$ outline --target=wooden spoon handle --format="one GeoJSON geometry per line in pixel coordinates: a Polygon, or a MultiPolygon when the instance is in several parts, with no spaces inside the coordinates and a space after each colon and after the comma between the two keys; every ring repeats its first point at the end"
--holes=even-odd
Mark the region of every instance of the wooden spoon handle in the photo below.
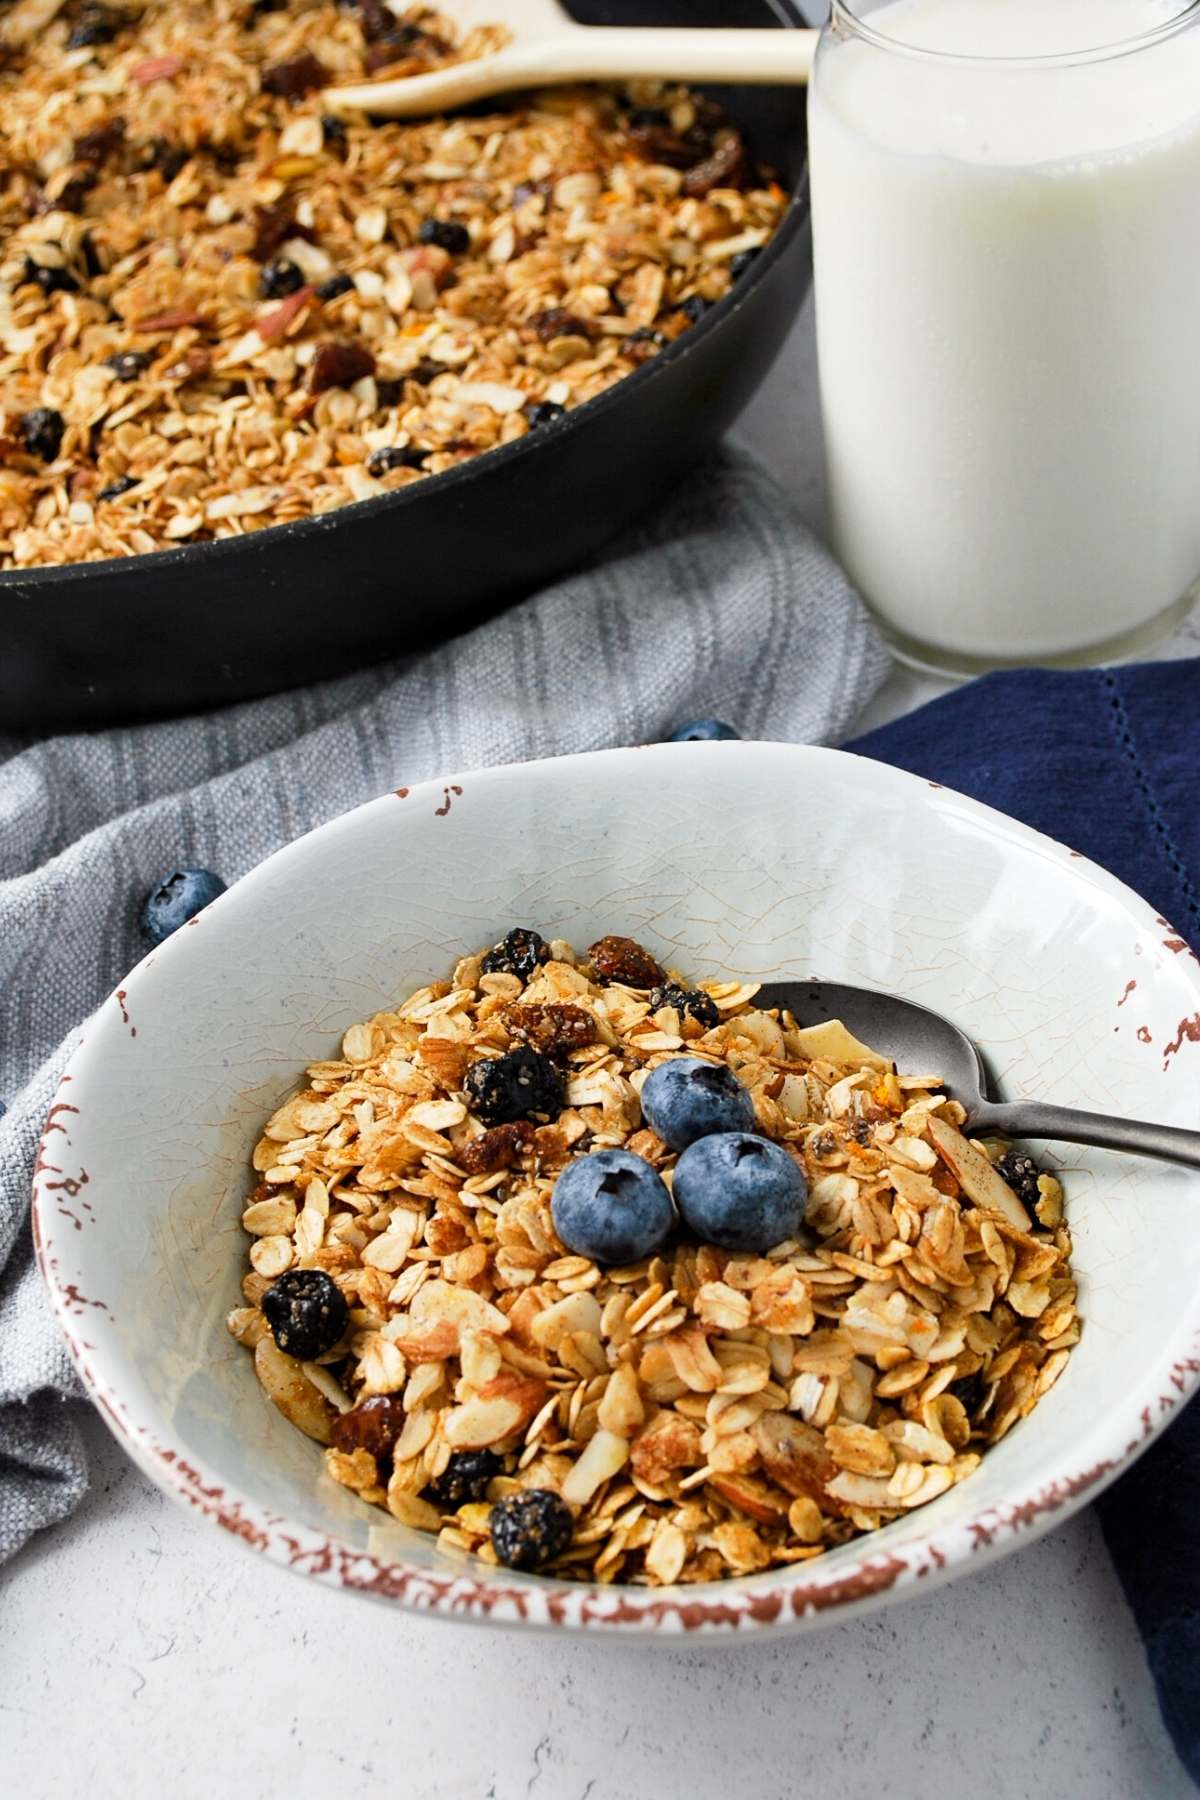
{"type": "Polygon", "coordinates": [[[694,29],[594,27],[567,32],[542,45],[549,80],[612,80],[642,78],[738,84],[803,85],[809,80],[819,33],[811,29],[782,30],[731,28],[694,29]]]}

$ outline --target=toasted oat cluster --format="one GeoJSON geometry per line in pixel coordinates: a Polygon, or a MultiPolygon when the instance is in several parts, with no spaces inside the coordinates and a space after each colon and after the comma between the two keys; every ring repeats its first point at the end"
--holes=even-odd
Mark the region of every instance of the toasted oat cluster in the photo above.
{"type": "Polygon", "coordinates": [[[961,1106],[941,1092],[935,1072],[900,1073],[834,1022],[801,1030],[790,1015],[755,1008],[755,986],[724,980],[693,987],[626,938],[604,938],[582,959],[567,944],[522,932],[345,1034],[341,1058],[309,1067],[306,1085],[272,1115],[252,1156],[258,1181],[243,1215],[251,1267],[228,1328],[251,1349],[266,1393],[297,1426],[324,1445],[329,1476],[450,1550],[596,1582],[693,1583],[805,1560],[931,1500],[965,1477],[1057,1379],[1079,1334],[1060,1184],[1023,1156],[1003,1160],[1025,1200],[996,1168],[1004,1146],[966,1140],[961,1106]],[[600,1267],[559,1242],[550,1207],[556,1180],[573,1159],[618,1146],[645,1160],[670,1188],[677,1157],[643,1121],[638,1095],[652,1069],[680,1055],[726,1066],[753,1097],[756,1132],[787,1148],[810,1189],[802,1234],[762,1255],[723,1251],[675,1227],[660,1252],[632,1267],[600,1267]],[[536,1116],[489,1123],[471,1110],[471,1095],[513,1113],[494,1075],[524,1047],[557,1071],[527,1103],[536,1116]]]}
{"type": "Polygon", "coordinates": [[[757,170],[741,136],[715,106],[677,86],[551,91],[484,112],[401,123],[329,117],[321,97],[325,84],[416,72],[488,50],[504,33],[486,26],[459,41],[450,22],[424,7],[394,11],[381,0],[145,0],[14,0],[0,23],[0,568],[111,558],[244,533],[374,496],[526,435],[632,372],[718,300],[780,222],[787,195],[757,170]]]}

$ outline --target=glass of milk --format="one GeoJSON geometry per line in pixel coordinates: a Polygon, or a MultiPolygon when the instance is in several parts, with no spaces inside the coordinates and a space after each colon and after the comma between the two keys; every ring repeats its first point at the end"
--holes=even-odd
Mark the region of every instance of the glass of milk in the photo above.
{"type": "Polygon", "coordinates": [[[960,674],[1005,664],[1095,662],[1132,654],[1164,635],[1191,605],[1200,575],[1200,0],[836,0],[812,76],[810,126],[819,355],[832,531],[837,553],[904,659],[960,674]]]}

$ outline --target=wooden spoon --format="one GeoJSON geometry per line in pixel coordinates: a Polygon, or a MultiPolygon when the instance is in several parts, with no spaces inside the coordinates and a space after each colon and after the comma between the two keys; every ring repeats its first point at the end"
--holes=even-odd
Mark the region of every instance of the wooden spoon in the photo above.
{"type": "Polygon", "coordinates": [[[554,0],[454,0],[453,15],[463,34],[483,25],[501,22],[510,30],[510,41],[501,50],[424,75],[335,87],[323,95],[330,112],[365,111],[382,117],[407,117],[451,109],[501,92],[587,81],[643,79],[740,84],[801,85],[808,81],[819,32],[811,29],[691,29],[588,27],[577,24],[554,0]]]}

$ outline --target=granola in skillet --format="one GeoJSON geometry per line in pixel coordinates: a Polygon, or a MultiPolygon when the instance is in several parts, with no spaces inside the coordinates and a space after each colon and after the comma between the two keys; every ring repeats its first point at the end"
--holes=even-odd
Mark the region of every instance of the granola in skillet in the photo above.
{"type": "Polygon", "coordinates": [[[805,1560],[928,1502],[964,1478],[1057,1379],[1080,1332],[1060,1183],[1021,1166],[1032,1217],[996,1168],[1007,1146],[963,1137],[963,1113],[930,1072],[900,1073],[835,1023],[809,1028],[755,1006],[756,987],[726,980],[691,984],[627,939],[603,938],[588,955],[515,931],[499,946],[346,1033],[340,1058],[311,1065],[304,1086],[272,1115],[252,1156],[257,1182],[243,1215],[251,1267],[228,1329],[253,1352],[262,1387],[288,1418],[323,1445],[331,1478],[452,1550],[571,1578],[656,1584],[710,1580],[805,1560]],[[714,1067],[713,1087],[749,1092],[755,1137],[781,1146],[809,1189],[803,1226],[764,1254],[716,1249],[676,1221],[658,1249],[632,1266],[606,1267],[566,1248],[556,1232],[551,1198],[563,1170],[613,1152],[671,1188],[681,1159],[645,1121],[639,1096],[653,1070],[683,1056],[714,1067]],[[551,1067],[546,1085],[506,1086],[506,1068],[551,1067]]]}
{"type": "Polygon", "coordinates": [[[112,558],[240,534],[379,495],[535,431],[632,372],[719,300],[780,223],[788,197],[755,167],[741,135],[709,100],[663,84],[551,91],[463,114],[408,122],[329,117],[321,96],[325,84],[414,72],[488,49],[501,28],[484,26],[458,43],[451,22],[418,5],[397,13],[381,0],[145,0],[16,0],[0,18],[0,568],[112,558]]]}

